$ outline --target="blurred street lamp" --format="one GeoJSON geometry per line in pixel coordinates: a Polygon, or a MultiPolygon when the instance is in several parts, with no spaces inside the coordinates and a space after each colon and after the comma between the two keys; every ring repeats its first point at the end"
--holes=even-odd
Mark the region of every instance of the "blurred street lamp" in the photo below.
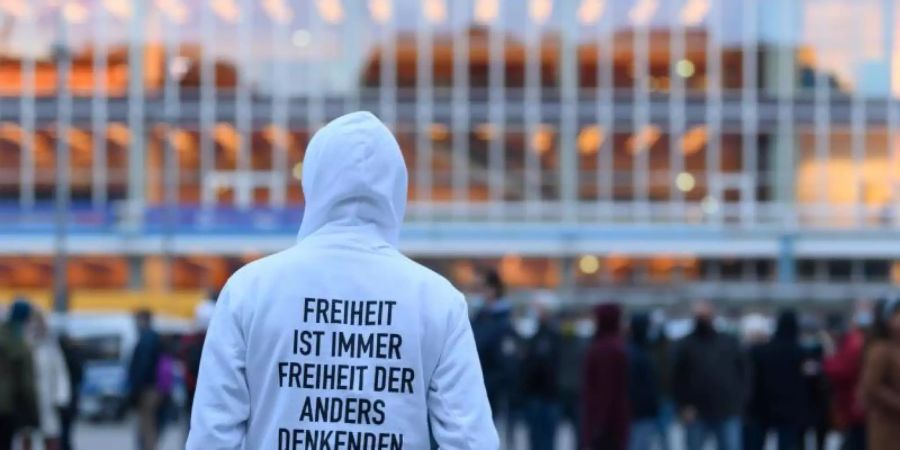
{"type": "Polygon", "coordinates": [[[233,23],[237,21],[240,15],[240,9],[234,0],[211,0],[211,8],[216,15],[224,21],[233,23]]]}
{"type": "Polygon", "coordinates": [[[133,12],[131,3],[131,0],[103,0],[104,7],[113,15],[121,20],[128,19],[132,16],[133,12]]]}
{"type": "Polygon", "coordinates": [[[695,178],[690,173],[686,172],[680,172],[676,177],[675,184],[678,189],[683,192],[688,192],[692,190],[695,186],[695,178]]]}
{"type": "Polygon", "coordinates": [[[549,18],[552,12],[552,6],[553,8],[552,0],[531,0],[529,4],[529,14],[534,23],[541,25],[549,18]]]}
{"type": "Polygon", "coordinates": [[[602,16],[606,6],[605,0],[582,0],[582,2],[578,9],[577,13],[579,21],[582,25],[589,25],[594,23],[602,16]]]}
{"type": "Polygon", "coordinates": [[[291,37],[291,41],[293,45],[300,48],[304,48],[308,46],[311,42],[311,35],[309,31],[305,29],[299,29],[294,31],[291,37]]]}
{"type": "Polygon", "coordinates": [[[443,0],[424,0],[423,7],[424,16],[425,16],[429,23],[434,24],[442,23],[446,18],[447,14],[446,7],[443,0]]]}
{"type": "Polygon", "coordinates": [[[598,271],[600,266],[599,261],[597,257],[592,255],[585,255],[580,258],[578,263],[579,269],[582,273],[590,275],[594,274],[598,271]]]}
{"type": "Polygon", "coordinates": [[[318,13],[322,19],[331,24],[335,24],[339,23],[343,20],[344,14],[340,0],[315,0],[318,13]]]}
{"type": "Polygon", "coordinates": [[[629,13],[629,17],[635,26],[643,26],[648,24],[656,12],[659,4],[659,0],[638,0],[638,1],[629,13]]]}
{"type": "Polygon", "coordinates": [[[369,0],[369,7],[372,17],[377,23],[382,24],[386,23],[391,17],[393,12],[391,0],[369,0]]]}
{"type": "Polygon", "coordinates": [[[697,26],[704,20],[710,8],[710,0],[688,0],[681,12],[680,16],[681,20],[685,25],[692,26],[697,26]]]}
{"type": "Polygon", "coordinates": [[[499,0],[479,0],[476,4],[474,13],[476,22],[486,25],[491,23],[495,20],[499,13],[499,0]]]}
{"type": "Polygon", "coordinates": [[[88,11],[85,6],[73,0],[68,0],[64,5],[62,9],[63,16],[67,22],[74,24],[82,24],[88,19],[88,11]]]}
{"type": "Polygon", "coordinates": [[[707,131],[705,125],[700,125],[695,127],[694,127],[684,134],[682,138],[682,143],[683,153],[686,155],[691,155],[701,150],[706,143],[707,139],[707,131]]]}
{"type": "Polygon", "coordinates": [[[21,19],[29,16],[33,12],[31,8],[25,0],[5,0],[0,3],[0,9],[4,13],[16,18],[21,19]]]}
{"type": "Polygon", "coordinates": [[[602,128],[596,125],[591,125],[583,128],[579,133],[577,140],[577,145],[579,152],[583,155],[590,155],[598,152],[605,138],[602,128]]]}
{"type": "Polygon", "coordinates": [[[285,0],[262,0],[262,6],[272,21],[283,25],[290,23],[293,17],[293,10],[285,2],[285,0]]]}
{"type": "Polygon", "coordinates": [[[695,71],[695,65],[690,60],[684,59],[680,59],[676,64],[676,72],[680,77],[685,78],[689,78],[694,75],[695,71]]]}

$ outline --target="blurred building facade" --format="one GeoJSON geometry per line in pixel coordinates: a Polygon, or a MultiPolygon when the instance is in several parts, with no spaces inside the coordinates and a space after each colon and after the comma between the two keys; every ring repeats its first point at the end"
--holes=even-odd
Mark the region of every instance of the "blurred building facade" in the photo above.
{"type": "Polygon", "coordinates": [[[899,8],[890,0],[193,0],[0,0],[0,289],[48,288],[56,248],[66,247],[68,282],[73,289],[216,289],[239,264],[290,244],[302,217],[301,160],[311,133],[335,116],[360,108],[375,112],[396,132],[410,171],[410,204],[402,248],[466,286],[481,265],[497,264],[514,286],[562,288],[568,300],[594,300],[609,297],[666,300],[700,295],[748,299],[838,299],[875,294],[900,279],[900,143],[897,139],[900,89],[899,8]]]}

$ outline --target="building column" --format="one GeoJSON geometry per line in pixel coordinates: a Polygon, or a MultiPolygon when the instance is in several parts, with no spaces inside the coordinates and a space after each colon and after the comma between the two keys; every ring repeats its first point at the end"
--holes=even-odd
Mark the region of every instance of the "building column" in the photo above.
{"type": "Polygon", "coordinates": [[[127,255],[128,273],[128,289],[133,290],[139,290],[144,288],[144,255],[127,255]]]}

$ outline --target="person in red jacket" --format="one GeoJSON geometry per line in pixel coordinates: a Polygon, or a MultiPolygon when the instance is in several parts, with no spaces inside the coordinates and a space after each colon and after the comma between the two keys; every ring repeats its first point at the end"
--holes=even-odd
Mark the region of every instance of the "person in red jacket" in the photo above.
{"type": "Polygon", "coordinates": [[[623,450],[627,447],[630,421],[628,379],[628,363],[625,343],[621,331],[622,310],[618,304],[602,304],[595,309],[596,333],[594,341],[588,350],[583,367],[581,442],[585,449],[594,450],[623,450]]]}
{"type": "Polygon", "coordinates": [[[866,449],[865,430],[865,416],[859,396],[865,341],[865,333],[861,328],[860,320],[856,319],[857,325],[843,336],[835,352],[825,359],[823,369],[830,383],[834,399],[837,424],[844,432],[844,450],[862,450],[866,449]]]}

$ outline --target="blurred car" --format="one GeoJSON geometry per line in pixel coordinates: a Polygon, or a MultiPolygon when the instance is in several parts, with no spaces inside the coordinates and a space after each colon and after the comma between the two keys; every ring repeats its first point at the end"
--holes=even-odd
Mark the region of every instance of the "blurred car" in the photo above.
{"type": "MultiPolygon", "coordinates": [[[[57,329],[67,334],[79,349],[83,362],[83,376],[79,393],[80,397],[78,412],[79,416],[91,420],[117,420],[123,417],[128,408],[128,393],[127,369],[137,338],[137,332],[132,315],[123,313],[73,313],[65,315],[56,315],[51,319],[57,329]]],[[[190,322],[186,320],[161,317],[155,317],[153,326],[164,336],[176,336],[186,333],[190,328],[190,322]]],[[[176,393],[173,400],[177,402],[183,396],[176,393]]]]}

